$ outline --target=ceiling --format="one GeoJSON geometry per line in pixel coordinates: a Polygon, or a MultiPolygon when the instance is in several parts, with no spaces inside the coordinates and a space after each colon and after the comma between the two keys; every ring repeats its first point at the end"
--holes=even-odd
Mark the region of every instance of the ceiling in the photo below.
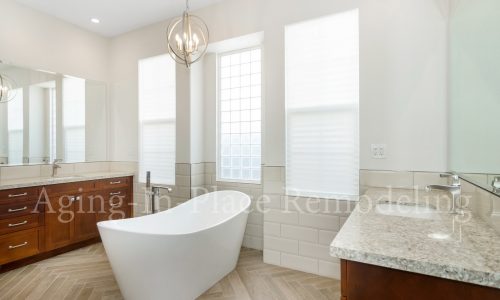
{"type": "MultiPolygon", "coordinates": [[[[83,28],[107,37],[112,37],[157,22],[182,14],[185,8],[185,0],[14,0],[17,2],[47,14],[58,18],[83,28]],[[99,18],[100,24],[94,24],[89,20],[92,18],[99,18]]],[[[190,9],[198,9],[222,1],[220,0],[190,0],[190,9]]]]}

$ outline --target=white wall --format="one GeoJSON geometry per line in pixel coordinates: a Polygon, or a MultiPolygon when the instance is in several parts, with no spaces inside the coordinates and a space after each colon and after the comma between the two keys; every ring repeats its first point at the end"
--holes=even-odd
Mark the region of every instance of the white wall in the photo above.
{"type": "Polygon", "coordinates": [[[190,106],[190,160],[191,163],[200,163],[204,162],[204,113],[209,107],[204,107],[204,63],[199,63],[191,66],[190,75],[190,97],[191,95],[190,106]]]}
{"type": "Polygon", "coordinates": [[[1,13],[0,26],[0,60],[16,65],[38,69],[42,69],[101,81],[108,81],[108,39],[99,36],[62,21],[23,6],[11,0],[0,0],[1,13]]]}
{"type": "MultiPolygon", "coordinates": [[[[321,0],[302,1],[298,0],[228,0],[195,12],[207,21],[214,42],[260,31],[264,31],[264,80],[266,84],[264,113],[265,127],[263,164],[281,166],[285,164],[284,105],[284,48],[283,27],[288,24],[354,8],[360,8],[361,82],[361,168],[368,169],[442,171],[446,169],[447,116],[446,108],[446,20],[443,13],[442,0],[375,1],[321,0]],[[371,158],[369,146],[373,143],[387,143],[387,160],[376,160],[371,158]]],[[[8,29],[0,31],[0,59],[16,64],[40,68],[103,81],[110,80],[113,84],[111,91],[112,100],[110,153],[113,160],[137,161],[137,59],[165,53],[165,31],[168,21],[158,23],[109,40],[80,29],[74,26],[24,7],[10,0],[0,0],[2,9],[1,28],[8,29]]],[[[191,154],[199,158],[199,153],[191,153],[191,121],[188,116],[190,95],[189,76],[185,70],[178,70],[178,119],[180,123],[178,127],[178,162],[191,162],[191,154]]],[[[215,152],[204,153],[204,160],[213,159],[215,152]]],[[[209,148],[205,139],[204,148],[209,148]]],[[[210,133],[204,137],[214,137],[210,133]]]]}
{"type": "Polygon", "coordinates": [[[446,62],[447,22],[443,13],[442,0],[417,0],[405,1],[391,0],[389,1],[364,1],[360,11],[361,31],[360,49],[361,53],[360,98],[361,168],[366,169],[435,171],[444,171],[448,168],[446,164],[447,150],[447,66],[446,62]],[[380,144],[387,144],[387,160],[372,159],[370,153],[371,143],[380,144]]]}
{"type": "MultiPolygon", "coordinates": [[[[293,0],[228,0],[195,12],[206,21],[210,29],[212,43],[252,33],[263,31],[264,79],[265,85],[263,164],[270,166],[283,166],[285,161],[284,90],[284,25],[355,8],[360,8],[361,116],[361,168],[366,169],[446,171],[447,132],[446,79],[446,20],[442,11],[441,0],[375,1],[365,0],[349,1],[313,0],[309,1],[293,0]],[[387,144],[387,160],[371,159],[370,146],[373,142],[387,144]]],[[[112,160],[137,160],[137,125],[137,59],[165,53],[165,32],[168,20],[129,33],[111,40],[111,77],[113,81],[113,134],[116,138],[113,142],[112,160]]],[[[204,145],[208,151],[203,158],[207,161],[215,161],[214,149],[206,139],[204,145]]],[[[212,109],[214,103],[212,97],[206,95],[205,110],[212,109]]],[[[177,120],[186,119],[188,110],[178,110],[177,120]]],[[[212,128],[204,126],[210,130],[204,136],[215,141],[212,128]]],[[[185,95],[177,102],[187,101],[185,95]]],[[[214,112],[207,114],[213,119],[214,112]]]]}

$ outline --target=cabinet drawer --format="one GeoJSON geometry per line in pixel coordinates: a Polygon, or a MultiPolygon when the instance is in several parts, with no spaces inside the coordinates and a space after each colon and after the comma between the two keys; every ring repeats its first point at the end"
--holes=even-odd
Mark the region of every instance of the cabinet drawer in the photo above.
{"type": "Polygon", "coordinates": [[[23,201],[32,200],[36,200],[38,196],[38,188],[18,188],[20,189],[1,190],[0,193],[0,204],[8,203],[16,201],[16,202],[23,201]]]}
{"type": "Polygon", "coordinates": [[[130,200],[128,193],[128,189],[120,189],[105,191],[101,192],[103,203],[99,204],[98,221],[113,220],[125,218],[129,217],[129,212],[130,208],[129,204],[130,200]]]}
{"type": "Polygon", "coordinates": [[[43,204],[37,206],[37,201],[31,201],[29,202],[23,202],[0,205],[0,220],[15,217],[33,214],[37,214],[43,211],[43,204]]]}
{"type": "Polygon", "coordinates": [[[81,182],[76,182],[60,184],[54,185],[44,186],[41,192],[45,192],[50,198],[54,195],[69,195],[77,193],[83,193],[93,191],[95,187],[95,181],[83,181],[81,182]]]}
{"type": "Polygon", "coordinates": [[[130,178],[128,177],[122,177],[120,178],[113,178],[101,180],[97,181],[96,188],[99,189],[112,189],[126,187],[130,184],[130,178]]]}
{"type": "Polygon", "coordinates": [[[6,220],[0,220],[0,235],[32,228],[40,226],[40,214],[32,214],[28,215],[14,218],[4,219],[6,220]]]}
{"type": "Polygon", "coordinates": [[[8,235],[0,236],[0,265],[13,261],[35,255],[39,253],[39,246],[38,229],[32,229],[9,234],[8,235]]]}

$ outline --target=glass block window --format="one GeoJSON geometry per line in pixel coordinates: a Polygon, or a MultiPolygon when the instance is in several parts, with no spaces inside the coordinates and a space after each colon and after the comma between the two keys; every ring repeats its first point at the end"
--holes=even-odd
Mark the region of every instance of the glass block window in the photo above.
{"type": "Polygon", "coordinates": [[[217,179],[221,181],[250,182],[260,182],[261,178],[261,97],[262,90],[261,85],[261,48],[252,48],[219,55],[218,106],[218,146],[217,179]]]}

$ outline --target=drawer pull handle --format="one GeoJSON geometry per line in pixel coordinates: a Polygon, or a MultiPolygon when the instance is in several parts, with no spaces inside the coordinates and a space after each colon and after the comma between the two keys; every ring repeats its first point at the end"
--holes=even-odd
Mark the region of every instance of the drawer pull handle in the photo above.
{"type": "Polygon", "coordinates": [[[9,198],[13,198],[27,196],[28,194],[26,191],[25,193],[17,194],[9,194],[8,196],[9,198]]]}
{"type": "Polygon", "coordinates": [[[121,192],[115,192],[113,193],[109,193],[110,196],[116,196],[121,194],[121,192]]]}
{"type": "Polygon", "coordinates": [[[8,211],[9,213],[23,211],[29,208],[26,206],[23,207],[18,209],[8,209],[8,211]]]}
{"type": "Polygon", "coordinates": [[[121,181],[115,181],[113,182],[114,181],[110,182],[111,185],[120,184],[121,184],[121,181]]]}
{"type": "Polygon", "coordinates": [[[117,203],[111,203],[110,206],[112,207],[116,207],[120,206],[121,203],[119,202],[117,203]]]}
{"type": "Polygon", "coordinates": [[[15,227],[24,225],[28,223],[28,222],[26,219],[25,221],[18,223],[12,224],[8,224],[8,227],[15,227]]]}
{"type": "Polygon", "coordinates": [[[28,242],[24,242],[24,243],[18,245],[10,246],[9,245],[8,249],[14,249],[22,247],[28,245],[28,242]]]}
{"type": "Polygon", "coordinates": [[[81,197],[79,196],[75,197],[71,197],[70,200],[71,202],[80,201],[81,199],[81,197]]]}

